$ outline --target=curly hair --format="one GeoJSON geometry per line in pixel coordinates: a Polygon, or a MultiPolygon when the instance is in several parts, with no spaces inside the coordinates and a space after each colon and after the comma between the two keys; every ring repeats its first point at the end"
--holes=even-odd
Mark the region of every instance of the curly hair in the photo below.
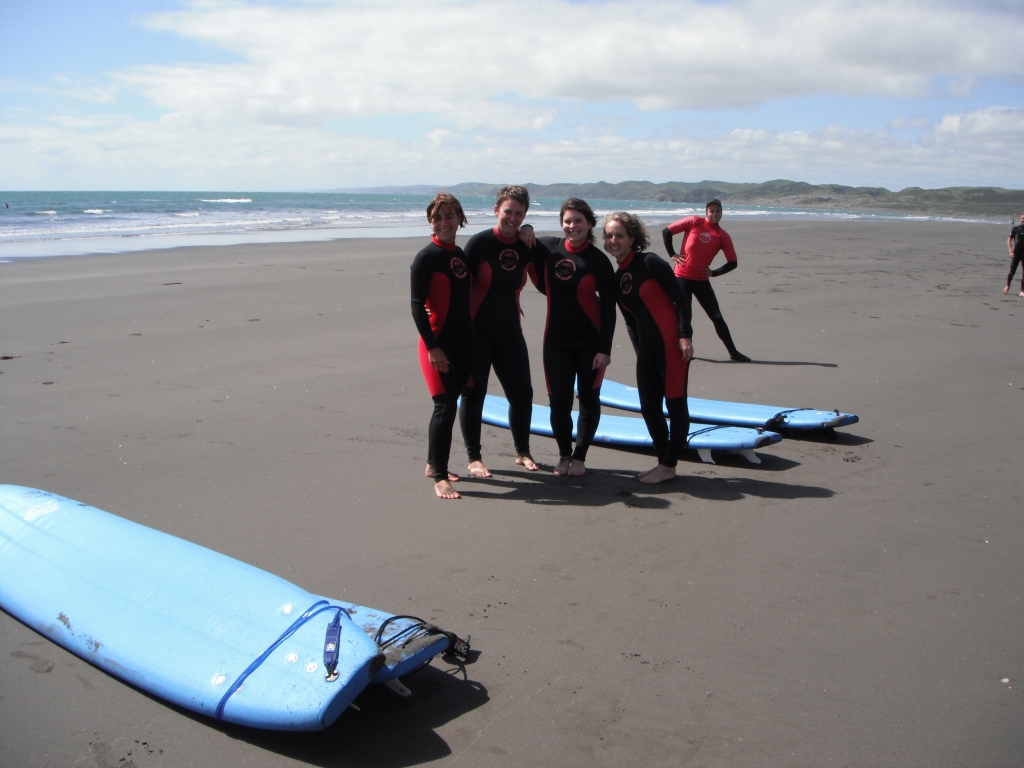
{"type": "Polygon", "coordinates": [[[643,222],[638,216],[627,212],[615,212],[606,215],[604,221],[605,229],[610,221],[618,221],[625,229],[627,233],[634,241],[632,247],[633,251],[638,253],[646,250],[650,244],[650,240],[643,222]]]}

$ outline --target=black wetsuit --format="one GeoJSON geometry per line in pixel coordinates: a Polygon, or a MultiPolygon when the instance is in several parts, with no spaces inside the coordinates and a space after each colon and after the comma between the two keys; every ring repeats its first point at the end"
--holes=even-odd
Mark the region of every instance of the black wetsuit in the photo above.
{"type": "MultiPolygon", "coordinates": [[[[1011,227],[1009,236],[1013,246],[1013,254],[1010,269],[1007,278],[1007,286],[1010,286],[1018,266],[1024,259],[1024,224],[1011,227]]],[[[1024,270],[1022,270],[1021,285],[1021,292],[1024,292],[1024,270]]]]}
{"type": "Polygon", "coordinates": [[[470,462],[481,460],[481,419],[484,399],[492,365],[509,403],[509,421],[516,453],[520,456],[530,453],[529,442],[533,392],[527,346],[522,332],[519,296],[529,275],[535,283],[537,276],[535,262],[539,249],[529,250],[518,238],[507,244],[497,237],[496,228],[475,234],[466,245],[465,251],[473,276],[471,308],[475,333],[475,356],[471,378],[464,391],[459,416],[464,440],[470,462]]]}
{"type": "Polygon", "coordinates": [[[687,396],[689,361],[683,359],[679,347],[679,340],[692,338],[690,310],[669,264],[656,254],[642,252],[630,255],[615,273],[617,299],[636,355],[636,376],[642,415],[652,438],[661,466],[675,467],[680,453],[686,445],[689,423],[687,396]],[[669,412],[670,428],[666,424],[662,408],[663,398],[669,412]]]}
{"type": "Polygon", "coordinates": [[[605,369],[594,370],[593,361],[598,353],[610,355],[616,318],[614,273],[609,258],[589,242],[580,252],[572,252],[570,243],[565,238],[543,237],[538,239],[542,246],[543,268],[539,287],[547,296],[548,309],[543,348],[544,370],[551,411],[551,425],[561,458],[574,458],[584,462],[600,420],[600,390],[605,369]],[[575,451],[572,444],[572,412],[574,384],[578,388],[579,412],[575,451]]]}
{"type": "Polygon", "coordinates": [[[432,243],[421,250],[415,257],[411,267],[411,297],[412,313],[420,338],[418,346],[420,366],[435,406],[428,428],[428,463],[433,466],[435,482],[447,478],[453,427],[458,412],[458,400],[471,374],[474,341],[470,308],[471,290],[471,277],[466,256],[458,246],[445,247],[435,238],[432,243]],[[437,347],[444,351],[449,363],[448,372],[437,372],[429,363],[427,352],[437,347]]]}

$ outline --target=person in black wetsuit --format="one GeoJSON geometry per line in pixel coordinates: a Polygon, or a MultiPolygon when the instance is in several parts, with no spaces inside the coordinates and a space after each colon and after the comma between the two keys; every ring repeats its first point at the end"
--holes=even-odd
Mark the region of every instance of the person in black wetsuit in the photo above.
{"type": "Polygon", "coordinates": [[[521,326],[519,297],[528,277],[537,283],[536,250],[532,251],[519,239],[519,230],[529,206],[529,192],[521,186],[507,186],[498,191],[494,212],[498,218],[497,226],[471,237],[465,249],[473,278],[471,309],[474,321],[475,357],[471,377],[463,393],[459,414],[460,423],[469,461],[469,472],[473,477],[486,478],[492,476],[481,458],[481,419],[490,371],[492,366],[509,403],[509,421],[516,454],[516,463],[532,471],[540,469],[530,454],[530,429],[533,393],[528,352],[521,326]]]}
{"type": "Polygon", "coordinates": [[[462,498],[450,483],[460,478],[448,471],[453,427],[457,414],[458,400],[471,373],[474,342],[470,307],[471,293],[471,276],[466,256],[455,243],[457,232],[467,221],[460,203],[452,194],[441,192],[431,201],[426,210],[433,234],[432,242],[417,253],[411,267],[411,301],[413,318],[420,336],[418,345],[420,366],[435,407],[428,428],[428,452],[426,474],[434,479],[436,496],[445,499],[462,498]]]}
{"type": "Polygon", "coordinates": [[[548,298],[548,310],[543,346],[544,368],[551,412],[550,424],[561,455],[554,474],[576,476],[584,475],[586,454],[596,432],[600,418],[600,389],[610,357],[616,314],[615,285],[613,271],[607,258],[593,245],[596,216],[584,200],[569,198],[560,208],[560,221],[565,237],[539,237],[543,262],[538,287],[548,298]],[[579,405],[576,446],[572,444],[572,411],[574,388],[578,389],[579,405]]]}
{"type": "Polygon", "coordinates": [[[604,224],[604,249],[616,260],[618,268],[614,275],[618,303],[636,354],[636,376],[642,415],[652,438],[659,462],[653,469],[640,473],[638,480],[643,483],[661,483],[675,478],[678,458],[687,441],[689,424],[687,397],[689,362],[693,356],[690,308],[668,263],[656,254],[643,252],[650,242],[642,221],[632,214],[621,212],[607,215],[604,224]],[[670,426],[666,425],[662,407],[663,398],[669,412],[670,426]]]}
{"type": "MultiPolygon", "coordinates": [[[[1010,270],[1007,277],[1007,282],[1002,294],[1006,295],[1009,292],[1012,280],[1019,264],[1024,260],[1024,212],[1020,217],[1020,224],[1011,228],[1007,243],[1011,262],[1010,270]]],[[[1022,270],[1020,297],[1024,297],[1024,268],[1022,270]]]]}

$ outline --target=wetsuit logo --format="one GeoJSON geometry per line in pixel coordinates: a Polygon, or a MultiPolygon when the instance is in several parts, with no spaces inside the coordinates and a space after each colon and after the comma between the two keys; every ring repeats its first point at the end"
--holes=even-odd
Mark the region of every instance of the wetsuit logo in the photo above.
{"type": "Polygon", "coordinates": [[[707,232],[700,232],[699,239],[701,242],[706,244],[711,243],[712,239],[711,233],[707,232]]]}
{"type": "Polygon", "coordinates": [[[450,267],[452,272],[456,278],[464,278],[468,272],[465,264],[458,256],[451,258],[450,267]]]}
{"type": "Polygon", "coordinates": [[[627,295],[631,293],[632,289],[632,282],[633,282],[631,273],[627,272],[621,275],[619,287],[621,294],[627,295]]]}
{"type": "Polygon", "coordinates": [[[554,275],[561,280],[571,280],[577,268],[576,264],[571,258],[562,258],[554,266],[554,275]]]}
{"type": "Polygon", "coordinates": [[[498,262],[503,270],[508,271],[514,271],[518,265],[519,259],[519,253],[512,249],[505,249],[498,255],[498,262]]]}

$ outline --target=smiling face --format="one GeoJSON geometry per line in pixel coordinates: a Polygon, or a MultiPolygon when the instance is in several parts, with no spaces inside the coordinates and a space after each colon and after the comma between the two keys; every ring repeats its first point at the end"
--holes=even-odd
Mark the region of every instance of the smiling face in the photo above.
{"type": "Polygon", "coordinates": [[[460,219],[450,206],[445,204],[441,204],[436,207],[429,221],[433,235],[442,243],[449,245],[454,244],[460,223],[460,219]]]}
{"type": "Polygon", "coordinates": [[[634,238],[629,235],[625,227],[621,222],[613,220],[605,222],[604,233],[604,250],[618,262],[625,260],[632,249],[634,238]]]}
{"type": "Polygon", "coordinates": [[[498,227],[502,237],[511,238],[518,236],[519,229],[525,217],[527,209],[524,204],[511,198],[506,198],[495,205],[494,211],[498,218],[498,227]]]}
{"type": "Polygon", "coordinates": [[[710,205],[706,210],[706,219],[709,224],[716,225],[719,223],[722,217],[723,213],[721,206],[717,205],[710,205]]]}
{"type": "Polygon", "coordinates": [[[563,214],[561,224],[563,232],[572,245],[578,248],[583,246],[588,242],[591,225],[587,220],[583,213],[568,208],[563,214]]]}

